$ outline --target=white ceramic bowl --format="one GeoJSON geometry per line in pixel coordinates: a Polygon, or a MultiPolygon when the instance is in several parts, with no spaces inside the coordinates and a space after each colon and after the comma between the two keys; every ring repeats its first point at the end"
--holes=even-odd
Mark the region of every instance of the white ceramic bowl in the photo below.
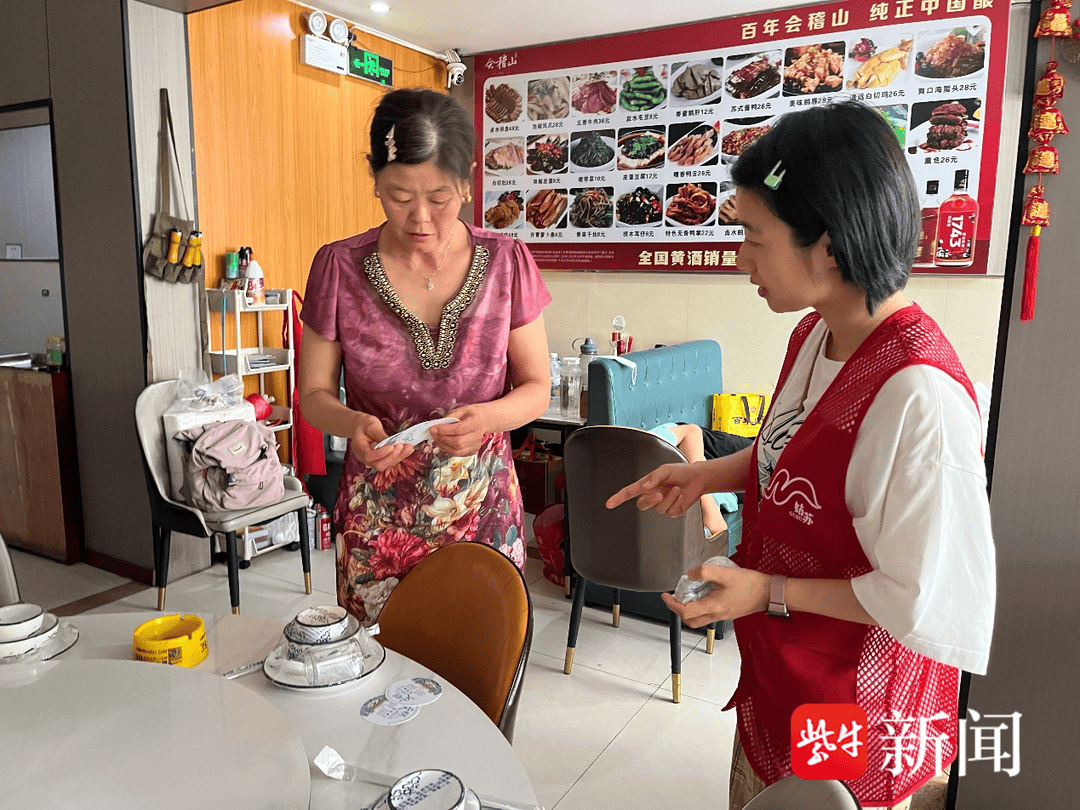
{"type": "Polygon", "coordinates": [[[22,655],[38,650],[51,640],[58,630],[59,622],[56,616],[50,613],[45,613],[41,626],[27,638],[0,642],[0,659],[4,659],[22,655]]]}
{"type": "Polygon", "coordinates": [[[321,644],[336,641],[345,637],[350,629],[349,624],[350,616],[343,607],[334,605],[311,607],[303,610],[285,627],[285,635],[291,641],[303,644],[321,644]]]}
{"type": "Polygon", "coordinates": [[[27,638],[37,631],[42,625],[44,618],[44,612],[42,607],[34,604],[26,603],[16,603],[0,607],[0,642],[14,641],[27,638]]]}

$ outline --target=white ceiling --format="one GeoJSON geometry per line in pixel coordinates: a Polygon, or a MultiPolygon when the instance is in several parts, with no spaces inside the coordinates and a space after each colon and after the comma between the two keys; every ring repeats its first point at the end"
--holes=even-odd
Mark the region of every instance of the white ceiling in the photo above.
{"type": "Polygon", "coordinates": [[[450,48],[456,48],[462,56],[574,39],[590,38],[795,6],[812,4],[813,0],[625,0],[602,2],[584,0],[519,0],[515,2],[481,2],[477,0],[387,0],[391,8],[388,13],[378,14],[369,10],[370,0],[312,0],[306,4],[319,8],[326,13],[439,54],[450,48]]]}

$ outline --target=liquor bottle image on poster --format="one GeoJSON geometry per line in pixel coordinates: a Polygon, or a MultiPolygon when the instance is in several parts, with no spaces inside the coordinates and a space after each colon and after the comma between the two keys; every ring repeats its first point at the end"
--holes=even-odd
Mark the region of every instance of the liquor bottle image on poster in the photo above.
{"type": "Polygon", "coordinates": [[[939,180],[929,180],[926,184],[926,192],[921,210],[921,217],[922,223],[914,266],[933,266],[935,257],[937,232],[939,180]]]}
{"type": "Polygon", "coordinates": [[[954,193],[940,205],[938,210],[936,244],[934,265],[939,266],[953,267],[972,265],[973,259],[976,227],[978,216],[978,202],[967,194],[969,172],[966,168],[955,171],[954,193]]]}

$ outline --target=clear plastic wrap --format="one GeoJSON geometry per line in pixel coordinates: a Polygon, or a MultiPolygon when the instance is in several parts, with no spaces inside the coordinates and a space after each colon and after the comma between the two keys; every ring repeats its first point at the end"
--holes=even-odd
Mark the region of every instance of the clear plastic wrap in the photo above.
{"type": "Polygon", "coordinates": [[[178,400],[182,403],[185,410],[201,411],[232,407],[241,402],[244,396],[244,386],[242,378],[236,374],[229,374],[211,382],[203,371],[193,372],[185,371],[179,377],[177,387],[178,400]]]}
{"type": "MultiPolygon", "coordinates": [[[[701,599],[715,588],[716,583],[711,581],[692,580],[685,574],[681,576],[673,595],[676,600],[683,604],[701,599]]],[[[702,564],[737,568],[740,567],[726,556],[715,556],[707,560],[702,564]]]]}

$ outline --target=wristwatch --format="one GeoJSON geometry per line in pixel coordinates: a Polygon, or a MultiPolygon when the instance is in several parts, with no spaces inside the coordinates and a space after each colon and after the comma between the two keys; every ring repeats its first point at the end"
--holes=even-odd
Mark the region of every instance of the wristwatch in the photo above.
{"type": "Polygon", "coordinates": [[[772,575],[770,585],[770,596],[766,614],[771,617],[778,618],[790,619],[791,617],[786,605],[785,596],[785,586],[787,577],[780,575],[772,575]]]}

